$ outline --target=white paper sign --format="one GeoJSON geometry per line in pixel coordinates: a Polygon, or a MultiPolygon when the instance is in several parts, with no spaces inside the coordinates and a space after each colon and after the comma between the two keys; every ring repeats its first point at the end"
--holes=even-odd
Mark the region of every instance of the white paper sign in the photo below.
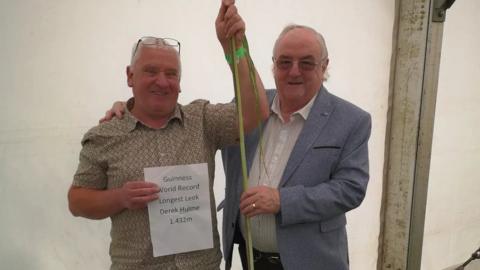
{"type": "Polygon", "coordinates": [[[150,227],[150,231],[153,248],[153,254],[155,257],[204,249],[213,248],[213,242],[208,173],[208,168],[206,163],[197,164],[146,168],[144,170],[145,181],[156,183],[160,187],[159,200],[149,203],[148,208],[150,227]]]}

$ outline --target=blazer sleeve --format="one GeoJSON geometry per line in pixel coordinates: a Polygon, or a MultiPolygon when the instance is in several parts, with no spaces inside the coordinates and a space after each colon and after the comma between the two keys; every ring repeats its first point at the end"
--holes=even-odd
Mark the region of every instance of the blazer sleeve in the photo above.
{"type": "MultiPolygon", "coordinates": [[[[324,179],[314,179],[317,184],[309,186],[299,184],[303,179],[296,179],[297,184],[280,188],[280,194],[281,208],[277,218],[281,226],[294,224],[325,221],[346,213],[346,212],[359,206],[363,200],[365,195],[369,177],[368,142],[371,130],[371,116],[367,113],[363,113],[354,123],[351,127],[344,141],[336,163],[332,168],[329,176],[320,176],[324,179]]],[[[318,172],[313,171],[299,174],[303,177],[320,177],[318,172]]]]}

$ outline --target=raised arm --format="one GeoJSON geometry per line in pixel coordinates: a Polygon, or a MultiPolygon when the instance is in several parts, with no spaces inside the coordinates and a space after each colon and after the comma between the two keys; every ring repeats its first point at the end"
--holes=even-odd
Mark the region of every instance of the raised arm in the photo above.
{"type": "MultiPolygon", "coordinates": [[[[237,50],[243,46],[242,43],[245,36],[245,23],[238,13],[236,6],[234,4],[234,0],[223,0],[216,20],[216,30],[218,39],[220,42],[225,55],[230,55],[231,50],[230,45],[230,40],[233,36],[235,38],[237,50]]],[[[247,58],[242,56],[239,60],[238,70],[242,102],[242,110],[244,121],[244,129],[246,133],[252,130],[258,125],[257,112],[255,109],[256,99],[254,91],[249,78],[249,70],[247,58]]],[[[262,121],[268,118],[270,112],[263,84],[256,70],[254,70],[256,78],[257,87],[259,94],[260,111],[259,112],[260,120],[262,121]]],[[[233,68],[231,64],[229,68],[233,68]]]]}

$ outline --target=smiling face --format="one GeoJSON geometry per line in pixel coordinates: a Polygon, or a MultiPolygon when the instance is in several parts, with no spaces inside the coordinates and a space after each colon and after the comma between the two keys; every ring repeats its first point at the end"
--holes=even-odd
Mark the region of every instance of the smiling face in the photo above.
{"type": "Polygon", "coordinates": [[[136,60],[131,66],[127,67],[127,77],[128,85],[132,87],[135,104],[132,112],[139,120],[152,119],[160,119],[169,118],[174,112],[177,102],[180,89],[180,62],[178,54],[174,49],[166,47],[155,47],[141,46],[137,52],[136,60]]]}
{"type": "Polygon", "coordinates": [[[328,63],[328,59],[322,55],[322,48],[315,32],[306,28],[293,28],[280,37],[275,46],[274,57],[275,62],[273,70],[275,81],[277,87],[282,113],[290,114],[300,109],[308,103],[320,88],[323,82],[325,73],[328,63]],[[288,63],[292,64],[288,69],[288,63]],[[312,69],[309,66],[314,65],[312,69]]]}

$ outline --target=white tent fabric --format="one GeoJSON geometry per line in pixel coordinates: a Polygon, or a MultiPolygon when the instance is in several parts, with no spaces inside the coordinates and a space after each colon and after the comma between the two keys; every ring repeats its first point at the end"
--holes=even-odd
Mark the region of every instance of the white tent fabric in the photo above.
{"type": "MultiPolygon", "coordinates": [[[[72,217],[68,210],[66,195],[78,162],[81,136],[94,125],[115,100],[124,100],[132,95],[126,84],[125,71],[132,44],[141,36],[150,35],[176,38],[182,42],[182,90],[180,102],[185,103],[197,98],[205,98],[215,102],[228,102],[233,96],[231,75],[215,35],[214,24],[220,0],[188,1],[166,0],[119,1],[115,0],[97,1],[31,1],[0,1],[0,56],[2,60],[0,79],[2,85],[0,93],[0,214],[0,260],[4,269],[60,270],[107,269],[110,263],[108,251],[110,221],[95,221],[72,217]]],[[[395,1],[373,0],[369,1],[283,0],[237,0],[237,5],[247,24],[247,33],[253,58],[266,86],[275,87],[271,73],[271,56],[274,40],[284,26],[293,22],[314,27],[325,35],[330,57],[330,78],[326,85],[331,92],[360,106],[373,115],[373,130],[370,142],[371,179],[365,202],[348,215],[348,222],[351,268],[357,270],[371,270],[376,268],[379,230],[389,78],[395,1]]],[[[458,3],[449,11],[445,30],[437,112],[431,175],[432,183],[425,233],[424,270],[432,270],[459,263],[479,244],[478,180],[480,173],[475,168],[480,161],[479,122],[479,63],[480,39],[478,35],[480,6],[477,0],[465,0],[458,3]],[[451,196],[459,203],[452,204],[451,196]]],[[[215,192],[217,203],[223,198],[224,179],[218,156],[215,192]]],[[[233,269],[240,269],[238,258],[233,269]]]]}

